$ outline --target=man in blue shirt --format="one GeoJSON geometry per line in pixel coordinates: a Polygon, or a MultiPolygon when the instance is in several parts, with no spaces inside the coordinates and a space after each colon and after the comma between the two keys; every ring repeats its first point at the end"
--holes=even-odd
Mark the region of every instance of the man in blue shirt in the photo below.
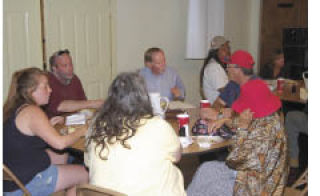
{"type": "Polygon", "coordinates": [[[162,49],[158,48],[150,48],[145,52],[144,59],[145,67],[140,70],[139,73],[145,80],[147,87],[148,93],[155,92],[159,92],[161,96],[166,97],[171,101],[174,100],[183,100],[185,97],[185,92],[183,83],[181,79],[175,70],[169,67],[167,67],[166,62],[165,55],[162,49]]]}

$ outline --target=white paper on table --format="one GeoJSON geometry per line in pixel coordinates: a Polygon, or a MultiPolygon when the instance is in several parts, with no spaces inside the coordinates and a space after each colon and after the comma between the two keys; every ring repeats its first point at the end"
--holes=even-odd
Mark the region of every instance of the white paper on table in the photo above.
{"type": "Polygon", "coordinates": [[[169,110],[182,109],[197,108],[193,105],[185,102],[179,101],[171,101],[169,104],[168,108],[169,110]]]}
{"type": "Polygon", "coordinates": [[[277,85],[277,80],[264,80],[265,82],[268,86],[271,91],[274,91],[276,89],[277,85]]]}
{"type": "Polygon", "coordinates": [[[66,117],[66,123],[65,123],[67,126],[72,125],[82,125],[86,124],[86,118],[85,114],[81,113],[76,113],[78,114],[74,114],[66,117]]]}
{"type": "Polygon", "coordinates": [[[92,110],[87,109],[83,109],[78,113],[80,114],[84,114],[87,120],[93,117],[94,113],[92,110]]]}
{"type": "Polygon", "coordinates": [[[191,137],[181,137],[180,135],[179,140],[180,138],[180,142],[183,148],[185,148],[192,144],[193,142],[191,137]]]}

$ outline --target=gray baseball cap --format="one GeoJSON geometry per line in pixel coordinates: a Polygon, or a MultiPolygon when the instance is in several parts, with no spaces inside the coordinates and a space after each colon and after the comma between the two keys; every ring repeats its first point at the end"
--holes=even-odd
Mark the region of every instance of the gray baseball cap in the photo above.
{"type": "Polygon", "coordinates": [[[211,49],[217,49],[221,47],[221,46],[227,42],[231,42],[228,40],[226,40],[224,36],[216,36],[212,39],[211,44],[211,49]]]}

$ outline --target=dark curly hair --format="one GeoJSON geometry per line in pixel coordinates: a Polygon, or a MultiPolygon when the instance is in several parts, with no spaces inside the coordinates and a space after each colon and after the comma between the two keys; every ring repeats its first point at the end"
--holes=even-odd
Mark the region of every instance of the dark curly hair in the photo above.
{"type": "Polygon", "coordinates": [[[97,150],[97,147],[101,147],[99,154],[100,158],[105,160],[108,158],[102,156],[102,151],[109,148],[106,143],[112,144],[118,141],[126,148],[131,148],[125,141],[134,136],[138,128],[142,125],[140,120],[144,118],[151,118],[153,117],[151,104],[149,98],[144,79],[137,73],[122,73],[116,77],[109,88],[108,96],[101,109],[97,113],[91,126],[91,131],[88,135],[86,149],[92,141],[96,143],[95,150],[97,150]]]}

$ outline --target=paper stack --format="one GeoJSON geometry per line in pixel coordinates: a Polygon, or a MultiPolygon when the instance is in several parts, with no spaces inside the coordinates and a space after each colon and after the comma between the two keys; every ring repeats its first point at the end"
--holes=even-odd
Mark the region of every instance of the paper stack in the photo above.
{"type": "Polygon", "coordinates": [[[82,125],[86,124],[86,118],[85,114],[81,113],[76,113],[78,114],[74,114],[66,117],[66,124],[67,126],[72,125],[82,125]]]}

